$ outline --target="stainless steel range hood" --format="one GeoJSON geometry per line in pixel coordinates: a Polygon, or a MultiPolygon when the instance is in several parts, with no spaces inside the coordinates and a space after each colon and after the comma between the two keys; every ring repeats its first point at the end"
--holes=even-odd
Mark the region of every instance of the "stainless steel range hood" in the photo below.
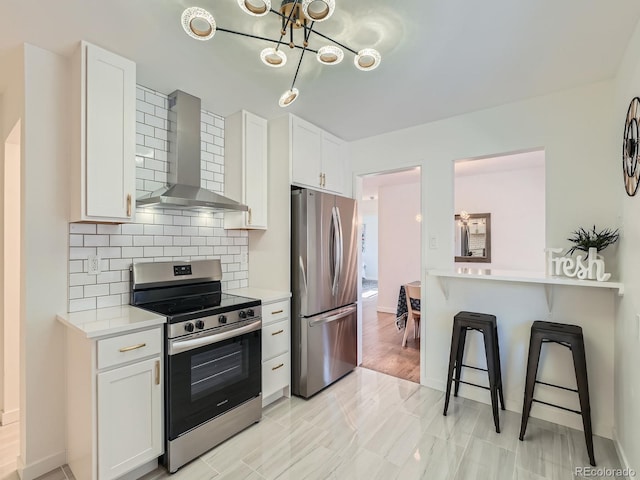
{"type": "Polygon", "coordinates": [[[177,90],[169,95],[169,124],[168,141],[169,145],[168,160],[168,184],[164,187],[153,192],[142,196],[136,200],[137,206],[154,206],[166,208],[193,209],[202,209],[220,211],[249,211],[247,206],[209,190],[201,188],[201,142],[200,138],[201,120],[201,100],[184,92],[177,90]]]}

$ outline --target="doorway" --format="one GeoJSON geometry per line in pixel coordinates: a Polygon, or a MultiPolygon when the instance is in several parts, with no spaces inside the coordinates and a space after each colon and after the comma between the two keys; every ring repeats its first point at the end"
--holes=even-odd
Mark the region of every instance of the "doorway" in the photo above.
{"type": "Polygon", "coordinates": [[[0,477],[15,471],[20,447],[19,429],[20,381],[20,292],[21,284],[20,277],[21,267],[20,263],[21,247],[21,121],[17,121],[4,143],[4,183],[3,208],[4,222],[3,245],[3,309],[0,327],[1,334],[0,339],[0,446],[0,477]]]}
{"type": "Polygon", "coordinates": [[[421,280],[421,174],[420,167],[403,170],[361,176],[362,188],[358,199],[361,225],[361,256],[360,271],[362,314],[362,367],[419,383],[420,379],[420,337],[414,334],[413,323],[409,324],[406,346],[402,346],[407,317],[401,309],[401,285],[421,280]]]}

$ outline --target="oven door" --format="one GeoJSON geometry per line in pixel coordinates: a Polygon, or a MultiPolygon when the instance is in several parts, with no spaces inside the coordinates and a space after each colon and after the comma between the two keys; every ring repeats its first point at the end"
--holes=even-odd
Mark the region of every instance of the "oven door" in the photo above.
{"type": "Polygon", "coordinates": [[[168,439],[173,440],[197,426],[261,394],[261,320],[241,327],[210,335],[205,335],[171,340],[168,343],[167,381],[168,413],[167,431],[168,439]]]}

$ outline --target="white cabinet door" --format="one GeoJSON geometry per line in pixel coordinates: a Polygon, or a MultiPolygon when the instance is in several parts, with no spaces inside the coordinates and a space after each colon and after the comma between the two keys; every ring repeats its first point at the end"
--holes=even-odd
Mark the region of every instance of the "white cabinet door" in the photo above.
{"type": "Polygon", "coordinates": [[[98,374],[98,477],[102,480],[114,479],[135,468],[161,455],[163,451],[162,376],[160,357],[150,359],[98,374]]]}
{"type": "Polygon", "coordinates": [[[293,116],[292,129],[292,183],[315,188],[322,188],[321,168],[322,156],[321,152],[322,146],[322,131],[317,127],[310,123],[293,116]]]}
{"type": "Polygon", "coordinates": [[[248,206],[250,211],[244,212],[225,212],[224,227],[228,229],[267,229],[268,201],[268,186],[267,121],[255,115],[245,111],[239,111],[225,119],[225,195],[248,206]]]}
{"type": "Polygon", "coordinates": [[[324,175],[323,181],[323,185],[325,189],[342,195],[345,189],[345,142],[338,138],[324,131],[322,137],[322,171],[324,175]]]}
{"type": "Polygon", "coordinates": [[[92,45],[83,42],[80,48],[76,74],[81,76],[79,91],[73,93],[81,97],[78,107],[80,120],[74,127],[80,129],[79,135],[74,136],[78,142],[79,161],[73,161],[73,177],[79,186],[72,185],[73,199],[71,221],[131,222],[135,206],[135,150],[136,66],[134,62],[92,45]]]}

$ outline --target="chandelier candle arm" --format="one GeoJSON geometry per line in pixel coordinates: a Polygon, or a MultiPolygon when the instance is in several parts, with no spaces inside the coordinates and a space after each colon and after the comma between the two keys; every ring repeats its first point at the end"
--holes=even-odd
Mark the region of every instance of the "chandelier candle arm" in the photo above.
{"type": "MultiPolygon", "coordinates": [[[[274,39],[255,35],[242,32],[239,32],[221,27],[217,27],[216,31],[224,32],[256,39],[274,43],[278,44],[278,41],[274,39]]],[[[308,48],[305,49],[313,53],[317,53],[317,50],[312,49],[308,48]]],[[[298,49],[304,49],[305,47],[297,45],[293,46],[298,49]]]]}

